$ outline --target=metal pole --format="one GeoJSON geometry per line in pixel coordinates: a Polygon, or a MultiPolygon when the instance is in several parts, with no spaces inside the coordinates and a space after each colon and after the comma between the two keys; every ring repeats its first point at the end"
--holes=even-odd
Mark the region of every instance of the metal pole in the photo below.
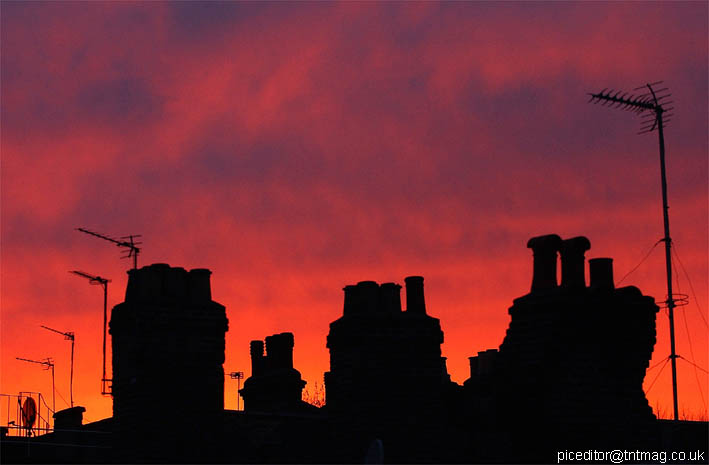
{"type": "Polygon", "coordinates": [[[54,365],[52,362],[50,366],[52,373],[52,382],[53,390],[52,388],[53,398],[53,413],[56,413],[55,396],[55,380],[54,365]]]}
{"type": "Polygon", "coordinates": [[[103,319],[103,357],[102,380],[101,388],[102,390],[102,394],[106,394],[105,384],[106,386],[106,337],[107,315],[107,289],[108,281],[103,281],[104,293],[103,319]]]}
{"type": "Polygon", "coordinates": [[[70,403],[72,408],[74,407],[73,398],[73,383],[74,361],[74,352],[75,336],[72,335],[71,342],[71,357],[70,380],[70,403]]]}
{"type": "Polygon", "coordinates": [[[237,378],[237,411],[241,410],[240,409],[240,392],[239,394],[240,388],[240,379],[242,378],[237,378]]]}
{"type": "Polygon", "coordinates": [[[672,374],[673,401],[674,421],[679,420],[678,411],[678,401],[677,384],[676,361],[675,333],[674,326],[674,307],[675,307],[672,288],[671,241],[669,225],[666,173],[665,162],[665,153],[662,114],[663,110],[659,106],[656,111],[659,139],[663,209],[664,235],[665,251],[667,286],[667,301],[669,318],[671,354],[670,354],[672,374]]]}

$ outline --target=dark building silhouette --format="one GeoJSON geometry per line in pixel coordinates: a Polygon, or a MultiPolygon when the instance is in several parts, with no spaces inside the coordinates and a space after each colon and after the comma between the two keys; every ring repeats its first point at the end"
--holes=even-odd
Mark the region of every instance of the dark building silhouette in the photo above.
{"type": "Polygon", "coordinates": [[[531,292],[514,300],[509,312],[511,320],[501,345],[470,356],[470,377],[462,386],[451,382],[441,350],[443,338],[439,320],[427,314],[422,277],[406,277],[406,311],[402,310],[399,284],[365,281],[344,288],[343,315],[331,323],[327,341],[331,361],[325,380],[327,404],[319,409],[300,400],[305,383],[293,365],[294,335],[287,332],[250,342],[252,372],[241,390],[245,408],[244,412],[224,410],[224,339],[228,324],[224,307],[210,299],[209,270],[187,270],[157,264],[130,271],[125,301],[113,308],[110,327],[112,337],[114,417],[82,426],[83,406],[56,413],[55,432],[34,438],[9,437],[3,429],[0,461],[38,463],[162,462],[181,463],[547,463],[557,461],[557,451],[613,450],[694,451],[707,457],[707,422],[676,422],[656,419],[641,388],[655,342],[655,320],[658,306],[635,287],[614,288],[612,258],[589,259],[590,283],[586,284],[585,257],[591,242],[582,237],[563,240],[557,235],[535,237],[527,243],[534,255],[531,292]],[[561,283],[557,282],[557,262],[561,263],[561,283]]]}
{"type": "Polygon", "coordinates": [[[282,333],[266,337],[265,342],[266,353],[264,355],[264,342],[259,340],[250,341],[250,351],[252,366],[252,375],[245,382],[243,388],[239,391],[244,400],[244,410],[248,412],[269,412],[310,410],[316,408],[302,401],[302,391],[306,384],[301,378],[301,374],[293,366],[293,358],[294,338],[292,333],[282,333]]]}
{"type": "MultiPolygon", "coordinates": [[[[437,435],[447,412],[447,395],[459,387],[451,382],[447,372],[445,358],[441,356],[442,332],[439,320],[426,314],[422,276],[412,276],[405,279],[407,302],[406,311],[402,311],[400,295],[401,286],[394,283],[379,284],[370,280],[344,287],[344,307],[342,317],[331,323],[327,343],[330,353],[330,371],[325,373],[327,411],[347,442],[356,437],[366,444],[377,439],[383,440],[396,457],[404,461],[403,449],[409,457],[414,454],[425,462],[432,458],[426,448],[432,435],[437,435]],[[429,438],[425,441],[417,443],[416,438],[429,438]]],[[[355,449],[352,453],[361,455],[363,451],[355,449]]]]}
{"type": "Polygon", "coordinates": [[[155,264],[130,271],[125,300],[113,308],[110,323],[110,333],[112,338],[114,435],[117,442],[116,455],[120,460],[131,462],[172,460],[203,461],[217,449],[215,442],[224,407],[224,363],[225,334],[228,329],[225,307],[211,300],[210,270],[194,269],[188,272],[182,268],[173,268],[165,264],[155,264]]]}
{"type": "MultiPolygon", "coordinates": [[[[523,449],[525,457],[510,456],[514,460],[536,455],[542,461],[549,449],[565,449],[589,447],[642,445],[651,435],[655,418],[642,390],[642,384],[652,353],[656,335],[655,319],[658,308],[651,297],[645,296],[635,287],[614,288],[611,258],[602,258],[590,260],[591,286],[586,286],[584,256],[591,244],[584,236],[563,240],[556,234],[532,238],[527,245],[534,253],[534,271],[530,293],[515,300],[509,311],[511,321],[500,350],[488,350],[471,359],[471,378],[465,382],[466,397],[471,414],[485,419],[489,430],[505,436],[523,449]],[[559,253],[561,260],[561,284],[557,284],[556,266],[559,253]]],[[[483,432],[478,439],[483,442],[491,441],[483,432]]]]}

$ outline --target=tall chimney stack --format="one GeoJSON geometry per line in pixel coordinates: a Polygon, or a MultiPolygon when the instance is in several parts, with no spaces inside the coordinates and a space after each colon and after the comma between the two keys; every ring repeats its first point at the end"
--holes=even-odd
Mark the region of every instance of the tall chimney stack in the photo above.
{"type": "Polygon", "coordinates": [[[407,306],[407,312],[414,314],[419,314],[426,315],[423,282],[424,278],[420,276],[410,276],[405,278],[407,306]]]}
{"type": "Polygon", "coordinates": [[[562,278],[561,287],[567,289],[580,289],[586,287],[585,278],[585,251],[589,250],[591,246],[590,242],[586,237],[581,236],[570,239],[563,240],[560,247],[561,257],[561,272],[562,278]]]}
{"type": "Polygon", "coordinates": [[[533,276],[531,292],[550,290],[557,287],[557,279],[556,275],[557,263],[557,253],[561,244],[561,239],[558,235],[553,234],[534,237],[527,242],[527,247],[532,249],[534,262],[533,267],[533,276]]]}

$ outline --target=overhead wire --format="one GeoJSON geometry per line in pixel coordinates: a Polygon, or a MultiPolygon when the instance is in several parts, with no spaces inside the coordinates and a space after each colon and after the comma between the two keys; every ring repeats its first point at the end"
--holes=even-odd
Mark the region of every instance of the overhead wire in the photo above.
{"type": "Polygon", "coordinates": [[[652,366],[647,369],[646,372],[646,373],[649,372],[661,364],[665,362],[666,362],[667,359],[666,358],[659,361],[652,366]]]}
{"type": "Polygon", "coordinates": [[[696,305],[703,322],[705,326],[709,327],[709,324],[706,319],[703,311],[700,305],[695,291],[688,273],[685,268],[679,256],[677,249],[676,244],[673,244],[674,246],[672,250],[687,280],[693,295],[694,301],[696,305]]]}
{"type": "Polygon", "coordinates": [[[620,285],[628,276],[634,272],[648,259],[650,255],[656,247],[657,245],[663,241],[663,239],[660,239],[651,247],[645,255],[636,266],[627,273],[618,281],[616,285],[620,285]]]}
{"type": "Polygon", "coordinates": [[[664,365],[663,363],[662,367],[648,388],[645,392],[646,396],[647,396],[659,377],[666,366],[670,359],[669,357],[664,360],[664,365]]]}
{"type": "MultiPolygon", "coordinates": [[[[681,310],[682,315],[685,329],[687,335],[687,339],[690,352],[690,356],[692,360],[694,367],[694,372],[697,385],[702,403],[706,412],[707,408],[697,370],[697,367],[693,351],[693,346],[689,329],[686,315],[686,311],[683,309],[681,310]]],[[[675,272],[675,278],[678,294],[681,294],[679,275],[675,272]]],[[[679,358],[683,358],[680,354],[679,358]]],[[[685,360],[689,362],[688,360],[684,359],[685,360]]],[[[674,259],[673,262],[674,265],[674,259]]]]}
{"type": "Polygon", "coordinates": [[[694,363],[681,356],[678,356],[678,357],[691,364],[696,368],[708,374],[709,374],[709,371],[694,363]]]}

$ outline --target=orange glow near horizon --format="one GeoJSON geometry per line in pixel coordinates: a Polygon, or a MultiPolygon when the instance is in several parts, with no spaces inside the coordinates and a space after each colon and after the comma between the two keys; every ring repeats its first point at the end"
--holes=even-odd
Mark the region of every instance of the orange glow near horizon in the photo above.
{"type": "MultiPolygon", "coordinates": [[[[39,325],[76,333],[74,400],[87,408],[86,422],[111,416],[111,398],[101,396],[102,291],[68,272],[75,269],[109,278],[109,309],[123,300],[129,262],[120,260],[118,247],[73,230],[80,226],[110,235],[143,234],[139,266],[157,263],[212,270],[212,299],[226,306],[229,322],[224,370],[250,372],[249,341],[287,330],[295,334],[294,362],[311,390],[328,369],[327,325],[342,315],[343,286],[365,280],[402,282],[407,275],[424,275],[427,313],[440,319],[445,335],[443,350],[452,379],[461,384],[468,376],[468,357],[501,344],[509,321],[507,310],[531,285],[532,256],[525,242],[537,234],[586,235],[593,245],[586,258],[613,257],[616,283],[634,268],[663,234],[656,134],[636,136],[640,121],[632,114],[586,104],[587,93],[614,86],[626,90],[661,77],[671,87],[677,115],[666,129],[671,234],[682,264],[675,262],[676,292],[690,295],[690,304],[676,309],[677,360],[681,417],[707,420],[708,374],[691,366],[709,367],[708,292],[707,4],[590,4],[444,3],[362,4],[198,3],[2,3],[1,271],[0,392],[39,391],[51,402],[51,375],[39,367],[14,358],[55,359],[58,409],[69,402],[69,342],[39,325]]],[[[660,302],[666,298],[662,243],[619,286],[633,285],[660,302]]],[[[649,370],[644,386],[655,412],[668,419],[672,414],[670,367],[649,370]]],[[[660,310],[652,368],[669,355],[668,320],[660,310]]],[[[236,409],[236,381],[225,377],[225,408],[236,409]]]]}

